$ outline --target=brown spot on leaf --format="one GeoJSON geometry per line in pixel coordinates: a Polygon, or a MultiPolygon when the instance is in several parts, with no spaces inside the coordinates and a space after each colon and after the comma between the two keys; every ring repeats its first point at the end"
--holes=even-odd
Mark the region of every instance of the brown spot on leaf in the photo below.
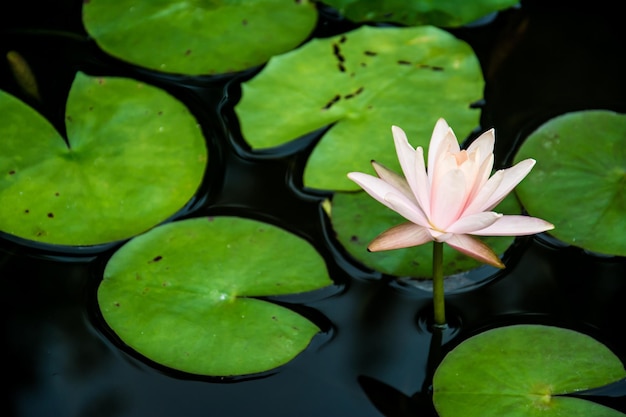
{"type": "Polygon", "coordinates": [[[51,212],[50,211],[47,215],[48,218],[54,218],[54,214],[51,212]]]}
{"type": "Polygon", "coordinates": [[[376,56],[377,54],[378,53],[371,51],[368,50],[364,51],[364,54],[368,56],[376,56]]]}
{"type": "Polygon", "coordinates": [[[396,62],[400,65],[411,65],[411,62],[404,60],[399,60],[396,62]]]}
{"type": "Polygon", "coordinates": [[[150,261],[150,263],[154,262],[158,262],[164,258],[160,255],[159,255],[155,257],[150,261]]]}
{"type": "Polygon", "coordinates": [[[185,52],[185,56],[189,56],[191,53],[191,49],[187,49],[185,52]]]}
{"type": "Polygon", "coordinates": [[[13,175],[17,172],[15,170],[11,170],[8,172],[9,175],[13,175]]]}
{"type": "Polygon", "coordinates": [[[360,94],[364,89],[363,87],[359,87],[355,92],[348,94],[344,96],[345,99],[349,99],[354,97],[360,94]]]}
{"type": "Polygon", "coordinates": [[[341,99],[341,96],[337,94],[324,106],[323,105],[322,110],[328,110],[333,105],[341,99]]]}

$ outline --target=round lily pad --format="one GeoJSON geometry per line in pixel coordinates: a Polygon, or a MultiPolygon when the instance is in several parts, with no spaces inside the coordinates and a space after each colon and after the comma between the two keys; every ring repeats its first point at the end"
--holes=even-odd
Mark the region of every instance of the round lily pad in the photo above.
{"type": "Polygon", "coordinates": [[[595,252],[626,257],[626,149],[624,140],[626,136],[626,115],[603,110],[592,110],[565,114],[548,121],[527,137],[516,156],[516,161],[531,157],[538,160],[534,170],[517,188],[521,202],[531,215],[545,219],[556,226],[549,234],[564,242],[595,252]]]}
{"type": "Polygon", "coordinates": [[[145,231],[173,215],[191,199],[202,181],[207,161],[207,146],[197,122],[184,105],[162,90],[131,79],[107,77],[91,77],[78,72],[70,90],[66,111],[67,141],[37,112],[12,96],[0,90],[0,202],[0,230],[23,239],[51,244],[84,246],[101,244],[125,239],[145,231]]]}
{"type": "Polygon", "coordinates": [[[590,401],[577,398],[559,396],[606,385],[626,377],[626,372],[620,359],[600,342],[584,334],[569,329],[540,325],[514,325],[486,331],[464,341],[445,356],[435,373],[433,380],[433,402],[440,417],[478,417],[497,416],[518,417],[557,416],[580,417],[624,417],[623,413],[590,401]]]}
{"type": "Polygon", "coordinates": [[[356,22],[392,22],[407,25],[431,25],[443,27],[456,27],[470,23],[486,15],[518,4],[520,0],[475,0],[471,1],[463,0],[434,1],[430,0],[389,0],[377,2],[369,0],[327,0],[326,3],[336,8],[349,19],[356,22]]]}
{"type": "Polygon", "coordinates": [[[392,142],[391,125],[397,125],[405,130],[414,146],[427,146],[437,119],[444,116],[460,137],[465,137],[478,125],[480,112],[469,105],[482,98],[484,82],[478,60],[470,46],[444,30],[429,26],[405,28],[364,26],[345,34],[333,37],[313,40],[296,50],[273,58],[257,76],[242,84],[242,97],[235,107],[244,138],[254,150],[278,146],[321,128],[331,125],[311,154],[304,172],[303,185],[313,188],[339,190],[357,190],[358,186],[346,177],[347,171],[365,171],[371,158],[380,158],[381,150],[389,149],[389,168],[400,170],[393,148],[388,146],[392,142]]]}
{"type": "Polygon", "coordinates": [[[166,0],[157,1],[149,0],[90,0],[83,3],[83,22],[87,31],[104,51],[116,57],[134,64],[162,72],[196,75],[205,75],[238,71],[265,63],[271,56],[291,50],[305,40],[314,28],[317,21],[317,12],[314,2],[307,0],[204,1],[166,0]]]}
{"type": "MultiPolygon", "coordinates": [[[[381,204],[363,191],[352,193],[338,192],[333,195],[330,218],[338,240],[353,257],[366,266],[377,271],[395,276],[428,279],[432,278],[432,269],[433,251],[432,244],[426,244],[414,247],[376,252],[368,252],[367,247],[372,240],[382,232],[407,220],[394,211],[381,204]]],[[[453,249],[444,244],[444,275],[448,276],[465,272],[484,265],[476,260],[453,249]]],[[[516,238],[507,236],[496,237],[478,237],[498,254],[503,254],[516,238]]],[[[521,210],[514,195],[510,194],[493,210],[509,214],[519,214],[521,210]]]]}
{"type": "Polygon", "coordinates": [[[317,325],[290,309],[254,297],[273,296],[315,290],[332,284],[323,259],[306,241],[279,228],[253,220],[231,217],[189,219],[162,225],[130,241],[114,254],[106,266],[103,279],[98,290],[98,302],[105,320],[122,341],[146,357],[160,364],[189,373],[214,376],[245,375],[269,370],[288,362],[303,350],[320,330],[317,325]]]}

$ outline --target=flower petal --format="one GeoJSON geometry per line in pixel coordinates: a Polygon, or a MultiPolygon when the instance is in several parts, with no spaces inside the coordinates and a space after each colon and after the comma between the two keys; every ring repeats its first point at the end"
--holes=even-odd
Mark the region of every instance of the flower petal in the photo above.
{"type": "Polygon", "coordinates": [[[378,236],[369,244],[368,249],[373,252],[387,250],[411,247],[420,245],[428,242],[433,239],[427,229],[413,223],[403,223],[385,231],[378,236]]]}
{"type": "Polygon", "coordinates": [[[385,195],[384,200],[386,205],[410,221],[418,225],[425,227],[430,227],[430,223],[421,209],[416,203],[410,200],[403,195],[395,193],[389,193],[385,195]]]}
{"type": "Polygon", "coordinates": [[[454,169],[444,174],[436,186],[433,186],[431,198],[431,222],[433,227],[441,231],[446,231],[449,226],[458,220],[466,198],[466,186],[464,173],[458,169],[454,169]]]}
{"type": "Polygon", "coordinates": [[[471,257],[479,261],[493,266],[499,268],[504,268],[505,266],[499,258],[488,245],[481,241],[468,235],[458,234],[453,234],[444,242],[458,251],[471,257]]]}
{"type": "Polygon", "coordinates": [[[498,186],[489,198],[479,210],[482,211],[487,211],[492,209],[504,199],[513,189],[517,185],[524,179],[536,163],[534,159],[528,159],[524,160],[509,168],[502,170],[503,178],[498,186]]]}
{"type": "Polygon", "coordinates": [[[479,165],[483,163],[487,159],[489,155],[493,155],[493,153],[495,142],[495,132],[493,128],[483,133],[471,143],[467,149],[467,153],[472,153],[479,150],[481,158],[478,162],[479,165]]]}
{"type": "Polygon", "coordinates": [[[490,226],[503,216],[502,214],[491,212],[482,212],[463,217],[447,228],[445,231],[456,234],[475,234],[474,231],[484,229],[490,226]]]}
{"type": "Polygon", "coordinates": [[[431,201],[431,190],[424,161],[423,151],[421,147],[416,148],[415,166],[414,167],[415,177],[414,182],[409,184],[418,203],[424,212],[426,217],[430,218],[431,212],[430,213],[431,201]]]}
{"type": "Polygon", "coordinates": [[[409,144],[406,134],[400,127],[392,126],[392,133],[397,155],[399,161],[403,172],[409,184],[413,178],[414,174],[415,149],[409,144]]]}
{"type": "MultiPolygon", "coordinates": [[[[466,209],[470,207],[483,188],[487,183],[493,166],[494,160],[494,155],[490,154],[488,157],[484,159],[475,174],[473,181],[473,187],[468,193],[466,205],[466,209]]],[[[464,213],[473,214],[473,212],[464,211],[464,213]]]]}
{"type": "Polygon", "coordinates": [[[462,215],[465,216],[471,215],[476,213],[486,211],[485,208],[491,197],[498,188],[504,177],[504,173],[502,169],[491,176],[486,182],[478,191],[474,197],[470,199],[469,203],[464,210],[462,215]]]}
{"type": "Polygon", "coordinates": [[[414,197],[413,193],[407,181],[404,177],[389,169],[383,165],[375,161],[372,161],[372,165],[380,179],[384,181],[395,188],[403,194],[411,199],[415,198],[414,197]]]}
{"type": "MultiPolygon", "coordinates": [[[[385,199],[385,196],[391,193],[396,193],[401,194],[402,192],[382,179],[368,174],[357,172],[352,172],[347,174],[347,177],[356,183],[372,197],[389,208],[394,209],[385,199]]],[[[405,198],[409,198],[406,195],[405,198]]]]}
{"type": "Polygon", "coordinates": [[[437,121],[432,133],[428,149],[428,166],[429,170],[434,169],[435,161],[440,153],[440,149],[446,137],[451,130],[449,126],[446,121],[442,118],[437,120],[437,121]]]}
{"type": "Polygon", "coordinates": [[[486,236],[518,236],[529,235],[543,232],[554,228],[554,225],[544,220],[538,218],[522,215],[506,215],[501,217],[491,225],[479,230],[470,232],[475,235],[486,236]]]}

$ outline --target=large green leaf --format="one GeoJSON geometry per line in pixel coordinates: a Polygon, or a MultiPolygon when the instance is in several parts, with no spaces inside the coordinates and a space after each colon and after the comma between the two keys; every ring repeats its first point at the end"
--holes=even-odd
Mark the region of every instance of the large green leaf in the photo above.
{"type": "Polygon", "coordinates": [[[399,166],[392,146],[391,125],[398,125],[405,130],[414,146],[427,146],[437,119],[443,116],[463,138],[478,125],[479,110],[469,108],[471,103],[481,98],[484,84],[479,62],[469,45],[442,30],[432,27],[398,28],[376,28],[366,26],[340,36],[313,40],[297,50],[271,59],[268,64],[256,77],[242,84],[242,98],[235,108],[245,140],[255,149],[278,146],[322,127],[333,124],[312,152],[304,173],[304,185],[319,189],[356,190],[358,186],[346,178],[346,172],[364,171],[373,157],[398,172],[399,166]],[[380,157],[382,150],[388,150],[388,158],[380,157]]]}
{"type": "Polygon", "coordinates": [[[603,386],[626,377],[626,373],[620,359],[605,346],[587,335],[563,328],[539,325],[515,325],[486,331],[466,340],[446,355],[436,371],[433,380],[433,402],[440,417],[564,417],[624,417],[622,413],[598,404],[577,398],[558,396],[603,386]]]}
{"type": "Polygon", "coordinates": [[[236,0],[189,1],[185,0],[90,0],[83,3],[83,21],[85,28],[103,50],[114,56],[137,65],[164,72],[199,75],[239,71],[264,63],[272,56],[292,49],[305,40],[315,26],[317,19],[317,11],[313,2],[308,0],[258,0],[252,1],[236,0]]]}
{"type": "Polygon", "coordinates": [[[625,145],[626,131],[626,115],[602,110],[593,110],[569,113],[550,120],[541,126],[526,139],[516,156],[516,161],[531,157],[538,160],[533,171],[518,188],[520,199],[531,215],[545,219],[556,226],[550,234],[564,242],[596,252],[615,255],[626,256],[626,149],[625,145]]]}
{"type": "MultiPolygon", "coordinates": [[[[401,277],[411,277],[429,280],[432,276],[432,243],[410,248],[376,252],[367,252],[367,246],[378,235],[389,228],[408,221],[394,211],[381,204],[363,191],[353,193],[338,192],[333,195],[330,217],[338,240],[353,257],[368,267],[383,273],[401,277]]],[[[444,275],[448,276],[468,271],[484,264],[453,249],[444,244],[444,275]]],[[[515,239],[508,237],[484,237],[480,238],[498,254],[503,254],[515,239]]],[[[521,210],[514,195],[511,194],[493,210],[509,214],[518,214],[521,210]]]]}
{"type": "Polygon", "coordinates": [[[334,7],[352,21],[361,22],[393,22],[408,25],[432,25],[444,27],[455,27],[470,23],[488,14],[511,7],[519,3],[519,0],[449,0],[443,1],[421,0],[325,0],[325,3],[334,7]]]}
{"type": "Polygon", "coordinates": [[[113,255],[106,267],[103,280],[98,290],[98,302],[106,322],[125,343],[151,360],[172,368],[195,374],[219,376],[250,374],[271,369],[286,363],[303,350],[320,329],[313,323],[289,309],[253,297],[299,293],[331,285],[323,259],[307,242],[274,226],[247,219],[228,217],[187,219],[163,225],[131,240],[113,255]]]}
{"type": "Polygon", "coordinates": [[[186,204],[194,194],[202,181],[207,161],[207,150],[204,138],[196,121],[184,105],[162,90],[131,79],[100,77],[91,77],[78,72],[72,85],[67,104],[66,121],[69,146],[48,122],[34,110],[7,93],[0,91],[0,231],[29,240],[62,245],[95,245],[124,239],[140,233],[167,219],[186,204]]]}

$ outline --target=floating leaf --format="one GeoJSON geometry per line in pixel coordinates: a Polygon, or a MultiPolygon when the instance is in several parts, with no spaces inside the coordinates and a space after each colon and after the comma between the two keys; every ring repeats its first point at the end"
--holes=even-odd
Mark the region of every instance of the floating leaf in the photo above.
{"type": "Polygon", "coordinates": [[[545,219],[555,225],[555,229],[548,233],[564,242],[596,252],[626,257],[626,149],[623,142],[626,137],[626,115],[602,110],[594,110],[569,113],[550,120],[533,132],[525,141],[516,156],[516,161],[531,157],[536,159],[537,163],[533,171],[518,187],[520,200],[531,215],[545,219]]]}
{"type": "Polygon", "coordinates": [[[382,150],[389,149],[389,158],[379,160],[392,169],[400,170],[392,146],[391,124],[398,125],[405,130],[414,146],[427,146],[436,120],[443,116],[463,137],[478,125],[479,111],[470,108],[470,104],[481,98],[484,84],[478,60],[469,45],[442,30],[432,27],[401,28],[365,26],[337,37],[312,40],[297,50],[271,59],[268,64],[256,77],[242,84],[242,97],[235,110],[239,118],[243,136],[253,149],[273,147],[286,143],[322,127],[333,125],[312,152],[304,173],[304,185],[315,188],[341,190],[357,190],[358,186],[346,178],[346,172],[365,170],[373,157],[379,158],[382,150]]]}
{"type": "Polygon", "coordinates": [[[430,0],[389,0],[383,1],[361,0],[326,0],[325,3],[335,8],[349,19],[356,22],[392,22],[407,25],[431,25],[445,27],[455,27],[465,25],[491,13],[511,7],[518,4],[520,0],[475,0],[471,1],[461,0],[434,1],[430,0]]]}
{"type": "Polygon", "coordinates": [[[580,417],[623,417],[624,414],[596,403],[576,398],[559,396],[606,385],[626,377],[626,372],[619,358],[600,342],[584,334],[563,328],[539,325],[516,325],[498,328],[481,333],[463,342],[445,356],[435,373],[433,380],[433,402],[440,417],[475,417],[498,416],[516,417],[557,416],[580,417]]]}
{"type": "MultiPolygon", "coordinates": [[[[403,217],[378,202],[363,191],[353,193],[339,192],[334,194],[332,202],[331,221],[338,240],[353,257],[365,265],[377,271],[396,276],[428,279],[432,278],[432,243],[409,248],[376,252],[368,252],[367,247],[374,238],[384,231],[396,225],[407,222],[403,217]]],[[[453,249],[444,244],[444,275],[448,276],[471,270],[484,265],[476,260],[453,249]]],[[[514,242],[514,237],[479,237],[498,254],[502,254],[514,242]]],[[[510,214],[518,214],[521,210],[514,195],[510,193],[494,211],[510,214]]]]}
{"type": "Polygon", "coordinates": [[[207,161],[207,148],[198,124],[184,105],[162,90],[131,79],[90,77],[79,72],[72,85],[67,104],[66,117],[68,144],[40,114],[9,94],[0,91],[0,195],[0,231],[32,241],[64,245],[95,245],[125,239],[140,233],[167,219],[186,204],[192,197],[202,181],[207,161]]]}
{"type": "Polygon", "coordinates": [[[249,374],[269,370],[286,363],[303,350],[320,329],[313,323],[289,309],[254,297],[297,293],[318,289],[331,284],[322,258],[307,242],[274,226],[251,220],[229,217],[187,219],[163,225],[133,239],[116,252],[106,266],[103,280],[98,290],[98,302],[106,322],[126,344],[153,361],[172,368],[195,374],[218,376],[249,374]]]}
{"type": "Polygon", "coordinates": [[[144,1],[130,0],[90,0],[83,3],[83,22],[87,31],[105,52],[128,62],[162,72],[197,75],[222,73],[238,71],[265,63],[271,56],[288,51],[296,47],[308,37],[317,22],[317,11],[313,2],[308,0],[207,1],[203,2],[178,0],[144,1]]]}

